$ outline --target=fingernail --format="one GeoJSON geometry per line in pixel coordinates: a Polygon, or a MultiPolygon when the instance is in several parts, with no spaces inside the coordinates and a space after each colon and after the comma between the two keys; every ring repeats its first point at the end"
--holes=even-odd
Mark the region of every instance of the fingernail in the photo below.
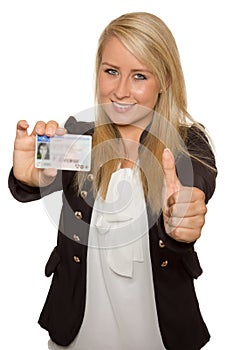
{"type": "Polygon", "coordinates": [[[62,127],[58,128],[57,127],[56,134],[59,135],[63,135],[67,133],[67,130],[64,128],[60,128],[62,127]]]}
{"type": "Polygon", "coordinates": [[[24,121],[23,124],[24,127],[28,127],[29,125],[27,121],[24,121]]]}
{"type": "Polygon", "coordinates": [[[40,127],[36,129],[36,133],[39,135],[43,135],[44,133],[44,129],[40,127]]]}
{"type": "Polygon", "coordinates": [[[46,131],[46,134],[49,135],[53,135],[54,133],[54,129],[50,128],[49,127],[46,131]]]}
{"type": "Polygon", "coordinates": [[[172,154],[171,150],[169,148],[165,148],[164,151],[166,154],[172,154]]]}

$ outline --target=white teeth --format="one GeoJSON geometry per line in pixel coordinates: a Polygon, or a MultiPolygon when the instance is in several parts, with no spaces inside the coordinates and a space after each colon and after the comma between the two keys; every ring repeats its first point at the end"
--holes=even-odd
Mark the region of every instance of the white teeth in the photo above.
{"type": "Polygon", "coordinates": [[[114,105],[118,108],[123,109],[127,109],[133,106],[133,104],[120,104],[116,102],[113,102],[114,105]]]}

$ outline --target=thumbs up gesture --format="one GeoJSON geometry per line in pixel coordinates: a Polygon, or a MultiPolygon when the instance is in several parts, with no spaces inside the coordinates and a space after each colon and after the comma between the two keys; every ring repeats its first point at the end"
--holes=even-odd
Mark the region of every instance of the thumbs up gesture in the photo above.
{"type": "Polygon", "coordinates": [[[172,153],[169,149],[165,149],[162,156],[162,166],[164,173],[163,198],[163,212],[164,224],[167,234],[177,241],[189,243],[195,241],[200,237],[202,228],[204,224],[207,210],[205,203],[205,193],[196,187],[186,187],[181,184],[177,176],[174,157],[172,153]]]}

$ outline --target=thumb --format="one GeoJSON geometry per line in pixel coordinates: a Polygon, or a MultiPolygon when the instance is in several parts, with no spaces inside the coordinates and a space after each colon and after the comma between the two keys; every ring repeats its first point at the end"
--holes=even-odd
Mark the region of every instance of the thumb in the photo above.
{"type": "Polygon", "coordinates": [[[27,130],[29,126],[29,125],[26,120],[21,120],[17,123],[16,136],[18,138],[22,138],[28,135],[27,130]]]}
{"type": "Polygon", "coordinates": [[[164,180],[165,194],[165,198],[168,199],[171,195],[179,190],[181,186],[181,184],[177,176],[176,171],[175,160],[173,155],[169,148],[165,148],[162,155],[162,166],[164,174],[164,180]]]}

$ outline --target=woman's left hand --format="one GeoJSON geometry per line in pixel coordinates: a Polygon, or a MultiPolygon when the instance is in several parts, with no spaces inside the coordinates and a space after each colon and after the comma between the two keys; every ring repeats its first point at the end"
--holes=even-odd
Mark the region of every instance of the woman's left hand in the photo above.
{"type": "Polygon", "coordinates": [[[165,149],[162,158],[162,165],[164,173],[163,202],[163,212],[164,224],[167,234],[177,241],[189,243],[195,241],[200,237],[202,228],[205,222],[205,216],[207,209],[205,202],[205,193],[196,187],[186,187],[181,184],[177,176],[176,172],[174,156],[169,149],[165,149]]]}

